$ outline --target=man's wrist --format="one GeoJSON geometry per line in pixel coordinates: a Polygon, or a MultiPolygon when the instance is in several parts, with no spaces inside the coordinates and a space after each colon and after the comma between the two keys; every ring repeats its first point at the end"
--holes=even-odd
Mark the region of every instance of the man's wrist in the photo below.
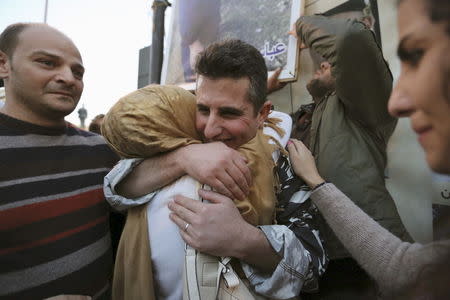
{"type": "Polygon", "coordinates": [[[184,174],[182,175],[187,174],[187,166],[185,163],[189,160],[187,159],[188,155],[187,153],[189,150],[190,145],[186,145],[188,146],[179,147],[181,148],[175,150],[170,154],[173,155],[173,160],[175,163],[175,167],[176,167],[184,174]]]}
{"type": "Polygon", "coordinates": [[[246,262],[250,261],[250,257],[254,252],[254,247],[258,245],[261,238],[266,239],[264,233],[258,228],[246,222],[243,222],[244,226],[241,227],[240,233],[237,240],[231,244],[236,245],[236,249],[231,252],[235,253],[232,256],[246,262]]]}
{"type": "Polygon", "coordinates": [[[249,265],[251,265],[256,268],[261,272],[271,274],[276,268],[282,258],[276,252],[270,243],[265,234],[261,229],[247,223],[249,227],[248,231],[240,236],[243,237],[238,241],[237,241],[232,244],[238,244],[240,247],[234,257],[249,265]]]}

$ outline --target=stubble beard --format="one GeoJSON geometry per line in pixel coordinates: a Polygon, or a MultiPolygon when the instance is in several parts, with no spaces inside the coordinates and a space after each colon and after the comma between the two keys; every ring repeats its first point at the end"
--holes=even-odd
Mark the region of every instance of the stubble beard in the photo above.
{"type": "Polygon", "coordinates": [[[334,91],[334,85],[332,81],[328,82],[323,80],[317,79],[312,79],[307,85],[306,87],[308,91],[314,99],[320,99],[322,98],[330,92],[334,91]]]}

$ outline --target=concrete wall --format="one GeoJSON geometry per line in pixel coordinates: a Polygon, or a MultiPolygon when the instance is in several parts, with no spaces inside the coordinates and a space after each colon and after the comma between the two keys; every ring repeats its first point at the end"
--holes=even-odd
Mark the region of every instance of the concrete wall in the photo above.
{"type": "MultiPolygon", "coordinates": [[[[432,183],[432,175],[426,164],[423,152],[414,134],[409,125],[409,119],[400,120],[388,146],[388,157],[389,161],[387,169],[388,180],[386,184],[395,201],[402,219],[410,234],[416,241],[426,242],[432,239],[432,225],[431,202],[433,197],[438,197],[443,185],[432,183]]],[[[378,1],[382,42],[384,55],[390,66],[396,80],[400,71],[400,63],[396,56],[397,41],[396,10],[395,1],[378,1]]],[[[281,90],[269,96],[277,110],[292,113],[302,104],[313,101],[304,87],[312,75],[306,75],[291,83],[281,90]]],[[[303,74],[312,74],[313,67],[307,50],[302,50],[299,67],[303,74]]]]}

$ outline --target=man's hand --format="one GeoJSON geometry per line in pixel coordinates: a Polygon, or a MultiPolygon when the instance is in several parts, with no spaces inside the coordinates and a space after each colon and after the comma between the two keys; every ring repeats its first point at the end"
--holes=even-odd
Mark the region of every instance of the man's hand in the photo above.
{"type": "Polygon", "coordinates": [[[297,39],[298,38],[296,30],[296,24],[295,22],[292,26],[290,31],[288,31],[288,35],[290,35],[297,39]]]}
{"type": "Polygon", "coordinates": [[[221,142],[214,142],[205,144],[195,144],[184,147],[179,150],[178,162],[186,173],[200,182],[208,185],[220,193],[234,199],[244,200],[249,193],[250,187],[252,183],[252,178],[250,170],[247,165],[246,158],[237,151],[227,146],[221,142]]]}
{"type": "Polygon", "coordinates": [[[267,93],[270,94],[275,91],[279,90],[284,87],[287,83],[288,82],[280,82],[278,78],[282,70],[282,68],[277,68],[273,74],[268,78],[267,85],[267,93]]]}
{"type": "Polygon", "coordinates": [[[228,256],[237,258],[255,266],[262,271],[269,272],[273,272],[280,260],[280,258],[273,249],[260,229],[248,223],[243,219],[235,205],[231,199],[227,197],[212,191],[199,190],[199,195],[210,203],[202,202],[179,195],[168,206],[171,211],[170,218],[180,229],[180,234],[184,241],[192,247],[202,252],[217,256],[228,256]]]}
{"type": "Polygon", "coordinates": [[[294,23],[290,31],[288,31],[288,35],[290,35],[297,39],[298,39],[298,41],[297,43],[300,50],[302,50],[308,48],[304,42],[299,39],[297,34],[296,27],[296,23],[294,23]]]}
{"type": "Polygon", "coordinates": [[[199,190],[199,196],[209,199],[211,203],[203,202],[185,197],[180,195],[176,196],[173,202],[169,203],[169,208],[172,212],[170,218],[180,229],[180,233],[185,242],[197,250],[217,256],[226,256],[239,257],[240,255],[238,248],[245,241],[239,241],[243,238],[243,232],[249,228],[251,232],[253,226],[245,222],[235,205],[231,199],[220,194],[211,191],[199,190]],[[186,231],[186,224],[190,224],[186,231]]]}

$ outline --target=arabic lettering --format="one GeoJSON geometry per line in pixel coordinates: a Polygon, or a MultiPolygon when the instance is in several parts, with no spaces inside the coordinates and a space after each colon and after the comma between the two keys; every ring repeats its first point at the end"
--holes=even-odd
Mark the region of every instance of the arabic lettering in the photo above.
{"type": "Polygon", "coordinates": [[[273,61],[275,57],[285,52],[286,52],[287,48],[285,44],[281,42],[278,43],[271,47],[268,41],[265,41],[264,48],[260,51],[262,55],[270,61],[273,61]]]}

